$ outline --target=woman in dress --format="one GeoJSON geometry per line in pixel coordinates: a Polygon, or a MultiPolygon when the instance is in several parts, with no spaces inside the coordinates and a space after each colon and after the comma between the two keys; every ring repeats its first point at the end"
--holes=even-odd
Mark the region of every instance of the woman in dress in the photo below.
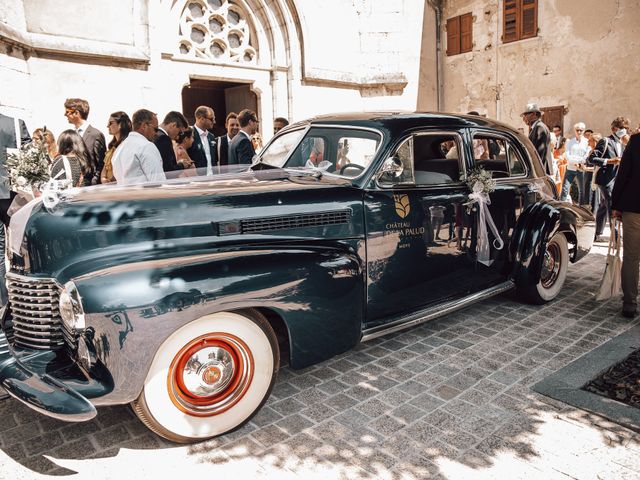
{"type": "Polygon", "coordinates": [[[174,150],[176,158],[178,164],[181,164],[183,168],[183,172],[181,176],[195,176],[196,172],[194,163],[186,151],[192,146],[194,140],[193,137],[193,128],[189,128],[184,130],[179,134],[174,142],[174,150]]]}
{"type": "Polygon", "coordinates": [[[58,139],[58,156],[53,162],[51,169],[51,176],[52,180],[62,181],[67,180],[69,187],[79,187],[87,185],[87,179],[90,183],[92,169],[88,160],[88,156],[84,142],[81,136],[74,130],[69,129],[62,132],[58,139]]]}
{"type": "Polygon", "coordinates": [[[127,138],[132,129],[132,122],[126,113],[122,111],[117,111],[110,115],[107,127],[109,132],[112,136],[112,139],[109,144],[104,160],[104,166],[101,172],[101,184],[114,183],[116,180],[113,173],[112,160],[113,155],[118,146],[127,138]]]}

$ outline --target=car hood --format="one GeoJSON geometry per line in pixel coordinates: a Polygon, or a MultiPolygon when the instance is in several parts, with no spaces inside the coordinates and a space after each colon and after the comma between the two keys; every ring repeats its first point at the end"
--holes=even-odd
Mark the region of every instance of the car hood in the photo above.
{"type": "Polygon", "coordinates": [[[97,269],[128,262],[210,252],[222,248],[239,248],[243,246],[304,239],[330,240],[363,236],[362,213],[362,193],[346,180],[336,177],[284,171],[280,169],[222,175],[208,179],[180,180],[126,187],[106,186],[91,187],[67,192],[54,208],[48,209],[36,202],[22,228],[11,223],[10,242],[21,247],[11,255],[13,272],[55,277],[60,281],[97,269]],[[16,234],[23,240],[16,243],[16,234]]]}

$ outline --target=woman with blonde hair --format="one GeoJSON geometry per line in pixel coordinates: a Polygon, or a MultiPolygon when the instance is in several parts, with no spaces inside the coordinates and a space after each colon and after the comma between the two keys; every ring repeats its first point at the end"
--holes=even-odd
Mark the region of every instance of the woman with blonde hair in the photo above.
{"type": "Polygon", "coordinates": [[[52,132],[46,128],[37,128],[33,133],[32,137],[33,141],[37,144],[44,144],[49,158],[49,163],[53,162],[53,159],[57,157],[57,146],[55,136],[52,132]]]}

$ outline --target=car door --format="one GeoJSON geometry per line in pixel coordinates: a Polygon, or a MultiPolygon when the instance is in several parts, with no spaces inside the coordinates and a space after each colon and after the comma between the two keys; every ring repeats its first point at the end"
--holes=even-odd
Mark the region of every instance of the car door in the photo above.
{"type": "Polygon", "coordinates": [[[495,181],[495,190],[489,194],[490,202],[488,210],[504,244],[504,248],[498,249],[492,243],[491,256],[493,270],[506,277],[509,273],[511,268],[508,252],[508,244],[511,238],[517,219],[523,210],[530,204],[535,202],[540,198],[540,194],[533,188],[526,154],[515,139],[504,133],[492,130],[474,129],[468,131],[470,152],[473,168],[480,168],[490,173],[495,181]]]}
{"type": "Polygon", "coordinates": [[[404,167],[402,175],[397,177],[387,174],[378,175],[375,184],[366,190],[364,199],[367,234],[367,307],[366,328],[376,326],[408,313],[448,299],[454,299],[467,295],[489,281],[486,277],[487,267],[477,265],[475,258],[475,214],[467,209],[469,189],[464,181],[466,168],[465,162],[468,151],[464,147],[465,134],[461,131],[424,131],[409,135],[400,142],[393,155],[404,167]]]}

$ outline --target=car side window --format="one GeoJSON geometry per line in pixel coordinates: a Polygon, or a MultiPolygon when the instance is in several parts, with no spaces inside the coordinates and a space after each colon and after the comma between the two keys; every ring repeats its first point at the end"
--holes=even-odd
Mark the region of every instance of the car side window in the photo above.
{"type": "Polygon", "coordinates": [[[526,174],[526,168],[522,159],[515,148],[511,144],[508,140],[495,136],[483,134],[474,134],[472,139],[474,161],[475,165],[491,173],[493,178],[505,178],[515,176],[520,176],[526,174]]]}
{"type": "Polygon", "coordinates": [[[460,141],[458,136],[453,134],[430,134],[418,134],[414,136],[414,166],[415,184],[420,185],[442,185],[459,183],[461,179],[460,141]]]}

